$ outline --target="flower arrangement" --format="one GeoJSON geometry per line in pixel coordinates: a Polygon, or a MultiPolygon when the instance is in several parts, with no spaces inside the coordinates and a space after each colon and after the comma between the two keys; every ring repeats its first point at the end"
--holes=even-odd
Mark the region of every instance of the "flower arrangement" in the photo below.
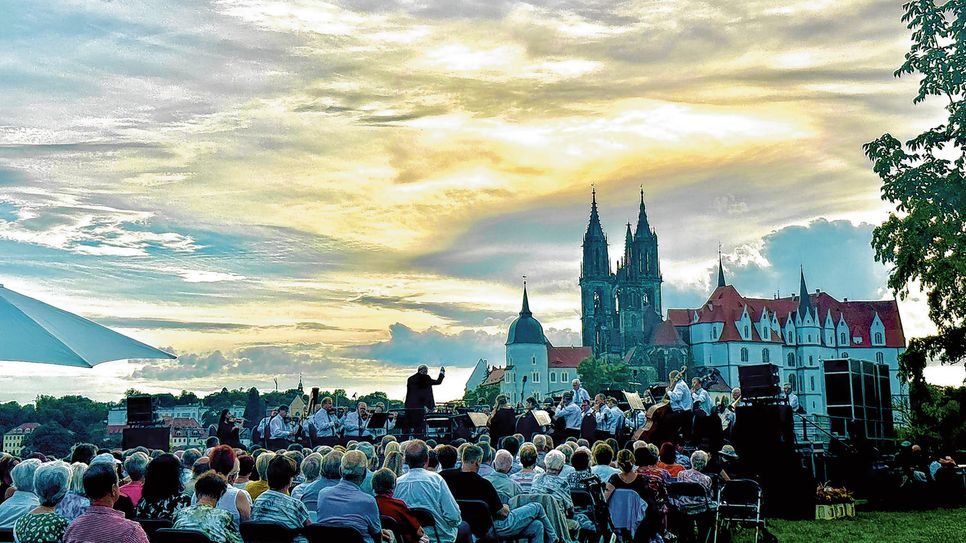
{"type": "Polygon", "coordinates": [[[846,488],[842,487],[832,487],[827,483],[818,485],[816,492],[816,502],[820,504],[838,504],[855,503],[853,493],[846,488]]]}

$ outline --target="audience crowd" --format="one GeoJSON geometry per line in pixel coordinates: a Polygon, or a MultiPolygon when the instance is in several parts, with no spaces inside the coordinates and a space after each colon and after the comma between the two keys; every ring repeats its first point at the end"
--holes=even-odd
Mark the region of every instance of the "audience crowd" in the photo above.
{"type": "MultiPolygon", "coordinates": [[[[616,527],[629,527],[635,541],[690,540],[701,536],[715,505],[716,488],[735,476],[737,453],[729,444],[718,451],[685,451],[680,445],[632,442],[622,449],[613,438],[596,442],[572,438],[556,446],[550,436],[537,434],[528,442],[519,434],[505,436],[497,446],[484,433],[474,443],[459,439],[448,445],[419,440],[399,442],[391,434],[374,443],[349,441],[346,446],[304,448],[298,444],[276,452],[256,447],[249,451],[228,446],[211,437],[205,450],[191,449],[170,453],[138,447],[124,451],[99,450],[85,442],[74,446],[69,458],[55,461],[37,453],[26,459],[0,455],[0,528],[12,529],[18,543],[147,543],[149,520],[169,520],[173,528],[199,531],[216,543],[242,543],[241,524],[249,520],[269,522],[291,529],[296,543],[308,542],[300,529],[314,523],[355,529],[365,542],[436,543],[470,542],[489,536],[539,543],[565,541],[597,541],[616,527]],[[687,483],[701,491],[682,496],[673,491],[676,485],[687,483]]],[[[944,480],[955,464],[948,457],[910,472],[910,477],[944,480]]]]}

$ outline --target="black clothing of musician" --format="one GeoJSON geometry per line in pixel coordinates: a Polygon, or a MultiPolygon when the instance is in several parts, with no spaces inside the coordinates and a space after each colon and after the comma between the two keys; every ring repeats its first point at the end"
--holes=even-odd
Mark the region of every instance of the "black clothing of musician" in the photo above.
{"type": "Polygon", "coordinates": [[[234,420],[229,421],[229,410],[225,409],[221,413],[216,434],[220,443],[229,445],[235,448],[241,447],[239,436],[240,429],[235,427],[234,420]]]}
{"type": "Polygon", "coordinates": [[[405,403],[405,407],[408,409],[422,408],[426,410],[431,410],[435,408],[435,403],[432,386],[439,385],[445,376],[445,370],[441,369],[438,377],[434,380],[428,374],[428,369],[424,366],[420,366],[419,370],[407,379],[407,393],[405,403]]]}
{"type": "Polygon", "coordinates": [[[514,434],[516,429],[516,414],[513,408],[502,408],[495,411],[490,420],[490,433],[492,442],[499,445],[504,437],[514,434]]]}

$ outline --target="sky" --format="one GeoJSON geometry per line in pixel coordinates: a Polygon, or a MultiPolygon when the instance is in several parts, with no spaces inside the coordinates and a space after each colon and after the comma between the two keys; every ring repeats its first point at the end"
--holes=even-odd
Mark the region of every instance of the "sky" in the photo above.
{"type": "MultiPolygon", "coordinates": [[[[941,119],[941,103],[912,104],[917,80],[892,77],[909,45],[898,1],[559,1],[531,2],[420,0],[303,1],[49,2],[40,10],[29,3],[0,0],[0,222],[0,282],[9,287],[179,354],[178,361],[120,361],[89,370],[0,362],[0,400],[30,401],[38,394],[79,394],[115,400],[129,387],[151,392],[249,387],[290,388],[302,377],[306,385],[403,396],[405,378],[420,362],[452,368],[438,396],[456,397],[477,359],[502,366],[506,328],[519,311],[522,275],[528,275],[531,307],[555,345],[579,344],[579,258],[593,184],[616,260],[626,221],[635,220],[642,186],[650,223],[659,234],[665,307],[697,307],[711,292],[719,242],[729,280],[745,295],[765,296],[797,290],[799,266],[804,264],[809,285],[849,299],[888,299],[887,268],[874,261],[870,232],[890,211],[860,146],[886,132],[905,140],[941,119]]],[[[916,288],[900,305],[907,338],[931,332],[923,297],[916,288]]],[[[963,377],[950,368],[929,368],[932,381],[958,383],[963,377]]]]}

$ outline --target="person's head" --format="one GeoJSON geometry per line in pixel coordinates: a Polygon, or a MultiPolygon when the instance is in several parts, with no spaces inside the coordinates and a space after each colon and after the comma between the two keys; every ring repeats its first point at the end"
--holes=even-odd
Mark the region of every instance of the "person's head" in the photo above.
{"type": "Polygon", "coordinates": [[[229,418],[229,410],[227,409],[223,409],[220,414],[219,419],[220,422],[226,422],[229,418]]]}
{"type": "Polygon", "coordinates": [[[117,472],[113,464],[103,462],[92,464],[87,470],[84,476],[83,482],[85,493],[92,503],[98,501],[103,501],[112,505],[117,499],[119,495],[118,488],[118,481],[117,472]]]}
{"type": "Polygon", "coordinates": [[[270,489],[277,491],[283,491],[289,488],[293,480],[297,473],[297,466],[295,461],[287,456],[283,455],[278,455],[270,461],[267,471],[267,481],[270,489]]]}
{"type": "Polygon", "coordinates": [[[635,470],[635,454],[627,449],[620,449],[617,454],[617,464],[619,469],[626,474],[635,470]]]}
{"type": "Polygon", "coordinates": [[[696,450],[690,457],[691,464],[693,470],[698,471],[703,471],[707,465],[708,459],[708,454],[701,450],[696,450]]]}
{"type": "Polygon", "coordinates": [[[737,400],[741,397],[741,389],[738,387],[734,387],[731,392],[732,402],[736,401],[737,400]]]}
{"type": "Polygon", "coordinates": [[[571,383],[574,390],[578,390],[580,388],[581,384],[580,380],[578,379],[573,379],[571,383]]]}
{"type": "Polygon", "coordinates": [[[533,437],[533,445],[537,448],[538,452],[542,452],[546,450],[548,437],[542,434],[538,434],[533,437]]]}
{"type": "Polygon", "coordinates": [[[617,440],[614,438],[608,438],[605,442],[611,449],[614,453],[616,456],[616,451],[620,450],[621,447],[618,444],[617,440]]]}
{"type": "Polygon", "coordinates": [[[255,468],[255,459],[251,455],[245,454],[238,457],[239,465],[239,477],[246,478],[250,478],[255,468]]]}
{"type": "Polygon", "coordinates": [[[456,466],[458,458],[457,449],[450,445],[440,445],[435,449],[438,463],[441,469],[450,469],[456,466]]]}
{"type": "Polygon", "coordinates": [[[7,485],[12,485],[11,471],[15,466],[19,464],[20,460],[14,456],[4,453],[0,453],[0,482],[7,485]]]}
{"type": "Polygon", "coordinates": [[[387,496],[391,496],[395,488],[396,482],[396,475],[391,469],[383,468],[378,470],[373,474],[372,481],[373,492],[377,495],[387,496]]]}
{"type": "Polygon", "coordinates": [[[562,397],[564,404],[568,404],[572,402],[574,397],[574,393],[571,391],[567,391],[563,393],[562,397]]]}
{"type": "Polygon", "coordinates": [[[264,452],[257,457],[255,463],[256,472],[258,473],[260,480],[267,481],[268,469],[270,463],[277,455],[272,452],[264,452]]]}
{"type": "Polygon", "coordinates": [[[661,446],[659,452],[659,458],[662,463],[670,465],[676,463],[676,449],[674,444],[670,442],[664,442],[661,446]]]}
{"type": "Polygon", "coordinates": [[[423,468],[428,464],[429,449],[424,441],[416,439],[408,442],[404,448],[404,454],[406,465],[411,468],[423,468]]]}
{"type": "Polygon", "coordinates": [[[395,441],[390,441],[385,444],[384,450],[384,455],[388,455],[394,452],[401,452],[401,447],[399,443],[395,441]]]}
{"type": "Polygon", "coordinates": [[[461,460],[461,470],[475,472],[479,469],[479,466],[483,457],[483,451],[478,445],[469,445],[462,451],[461,460]]]}
{"type": "Polygon", "coordinates": [[[220,441],[218,437],[214,436],[211,436],[206,439],[206,450],[212,448],[217,447],[220,443],[220,441]]]}
{"type": "Polygon", "coordinates": [[[79,462],[77,462],[70,465],[71,469],[71,477],[69,485],[69,491],[81,495],[85,495],[83,484],[83,477],[89,465],[79,462]]]}
{"type": "Polygon", "coordinates": [[[74,445],[71,452],[70,463],[81,462],[89,465],[91,461],[97,453],[97,447],[90,443],[79,443],[74,445]]]}
{"type": "Polygon", "coordinates": [[[593,459],[595,465],[609,465],[613,460],[613,451],[609,445],[603,441],[595,445],[592,451],[593,459]]]}
{"type": "Polygon", "coordinates": [[[181,463],[174,455],[166,453],[150,461],[146,467],[142,497],[149,502],[156,502],[168,497],[180,495],[184,489],[181,478],[181,463]]]}
{"type": "Polygon", "coordinates": [[[306,482],[312,482],[319,478],[323,461],[323,457],[318,453],[310,453],[303,461],[300,468],[306,482]]]}
{"type": "Polygon", "coordinates": [[[790,383],[785,383],[783,387],[784,392],[786,395],[791,393],[792,388],[791,387],[790,383]]]}
{"type": "Polygon", "coordinates": [[[19,463],[11,472],[11,476],[14,487],[19,491],[31,493],[34,491],[33,483],[36,470],[41,465],[41,461],[37,459],[27,459],[19,463]]]}
{"type": "Polygon", "coordinates": [[[331,397],[325,396],[321,401],[321,408],[326,411],[330,411],[334,408],[333,401],[331,397]]]}
{"type": "Polygon", "coordinates": [[[71,468],[67,463],[60,461],[53,461],[38,466],[34,474],[34,493],[38,498],[42,506],[53,507],[65,496],[69,489],[71,474],[71,468]]]}
{"type": "Polygon", "coordinates": [[[305,456],[301,450],[290,450],[286,452],[283,455],[291,459],[295,462],[297,472],[300,468],[301,464],[304,460],[305,456]]]}
{"type": "Polygon", "coordinates": [[[507,474],[511,471],[513,464],[513,455],[508,451],[504,449],[499,449],[494,457],[493,466],[496,471],[502,473],[507,474]]]}
{"type": "Polygon", "coordinates": [[[368,460],[362,452],[353,450],[346,452],[341,461],[342,479],[348,482],[361,486],[365,479],[367,472],[367,468],[368,460]]]}
{"type": "Polygon", "coordinates": [[[225,477],[213,470],[209,470],[198,477],[194,487],[195,496],[200,500],[204,499],[216,502],[221,499],[227,489],[227,481],[225,477]]]}
{"type": "Polygon", "coordinates": [[[280,405],[277,410],[278,414],[279,415],[283,417],[287,417],[288,415],[289,408],[285,405],[280,405]]]}
{"type": "Polygon", "coordinates": [[[536,464],[538,457],[538,452],[536,446],[532,443],[527,442],[521,447],[519,453],[520,462],[523,468],[532,469],[536,464]]]}
{"type": "Polygon", "coordinates": [[[585,448],[581,447],[574,452],[571,458],[571,466],[577,471],[584,471],[590,469],[590,452],[585,448]]]}
{"type": "Polygon", "coordinates": [[[559,474],[566,463],[566,459],[563,453],[555,449],[547,453],[544,462],[547,473],[554,475],[559,474]]]}
{"type": "Polygon", "coordinates": [[[692,378],[691,383],[692,388],[701,388],[701,382],[700,378],[696,377],[692,378]]]}
{"type": "Polygon", "coordinates": [[[538,405],[536,399],[532,397],[528,397],[525,402],[526,404],[526,409],[531,410],[536,409],[538,405]]]}
{"type": "Polygon", "coordinates": [[[360,415],[362,414],[366,414],[368,410],[368,405],[364,402],[358,402],[357,407],[357,411],[360,415]]]}
{"type": "Polygon", "coordinates": [[[124,462],[124,469],[127,473],[132,481],[141,481],[144,476],[146,468],[150,460],[149,456],[142,452],[136,452],[130,455],[124,462]]]}
{"type": "Polygon", "coordinates": [[[336,481],[342,478],[341,467],[341,461],[344,453],[338,450],[332,450],[323,457],[321,468],[322,476],[327,479],[336,481]]]}
{"type": "Polygon", "coordinates": [[[569,463],[572,455],[575,450],[569,446],[569,443],[564,443],[554,449],[564,454],[565,459],[565,463],[569,463]]]}
{"type": "Polygon", "coordinates": [[[427,365],[419,365],[417,371],[420,374],[424,374],[422,375],[428,374],[428,369],[427,365]]]}
{"type": "Polygon", "coordinates": [[[397,475],[401,475],[403,471],[403,465],[404,461],[402,453],[399,451],[394,451],[387,454],[382,467],[390,470],[397,475]]]}
{"type": "Polygon", "coordinates": [[[502,448],[508,451],[511,455],[515,457],[519,450],[520,445],[520,441],[514,436],[505,436],[502,441],[502,448]]]}
{"type": "Polygon", "coordinates": [[[655,465],[657,461],[657,456],[649,447],[645,446],[636,449],[633,454],[635,464],[642,467],[655,465]]]}
{"type": "Polygon", "coordinates": [[[181,458],[181,461],[183,469],[191,469],[196,461],[202,456],[201,452],[197,449],[193,448],[188,448],[190,449],[185,450],[181,458]]]}
{"type": "Polygon", "coordinates": [[[508,400],[507,396],[503,394],[498,394],[495,400],[494,406],[494,410],[504,408],[508,405],[508,400]]]}

